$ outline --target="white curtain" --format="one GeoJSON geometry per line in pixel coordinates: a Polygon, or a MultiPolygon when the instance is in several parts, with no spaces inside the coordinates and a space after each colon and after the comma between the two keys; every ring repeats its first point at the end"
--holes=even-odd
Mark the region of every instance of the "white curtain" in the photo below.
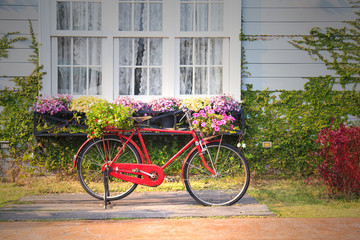
{"type": "Polygon", "coordinates": [[[97,2],[89,2],[88,5],[88,30],[91,31],[100,31],[102,26],[102,20],[101,22],[102,16],[102,12],[101,3],[97,2]]]}
{"type": "Polygon", "coordinates": [[[162,47],[163,49],[162,39],[158,38],[119,38],[119,95],[161,95],[162,81],[162,47]]]}
{"type": "Polygon", "coordinates": [[[223,38],[182,38],[180,41],[180,94],[222,94],[223,70],[223,38]]]}
{"type": "Polygon", "coordinates": [[[73,2],[72,4],[72,8],[73,26],[73,30],[86,30],[86,3],[84,2],[73,2]]]}

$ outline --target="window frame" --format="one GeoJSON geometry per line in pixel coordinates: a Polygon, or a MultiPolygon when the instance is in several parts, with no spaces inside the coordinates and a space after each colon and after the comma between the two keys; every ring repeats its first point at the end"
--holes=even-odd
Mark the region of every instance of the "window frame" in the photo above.
{"type": "MultiPolygon", "coordinates": [[[[117,82],[115,71],[115,39],[120,37],[135,38],[141,37],[150,38],[163,38],[163,70],[162,97],[189,97],[189,95],[180,95],[179,54],[180,37],[193,38],[202,37],[211,38],[218,37],[226,39],[226,45],[223,52],[224,56],[223,63],[223,92],[240,100],[241,96],[241,43],[239,36],[241,29],[241,0],[224,0],[224,10],[223,31],[219,32],[202,31],[198,32],[193,32],[189,31],[183,32],[180,31],[180,0],[163,0],[162,11],[163,22],[162,31],[155,31],[151,32],[147,31],[118,31],[118,0],[91,0],[91,2],[102,2],[102,31],[78,31],[56,30],[56,1],[39,0],[40,36],[40,63],[44,65],[44,69],[47,73],[43,80],[43,88],[42,93],[45,95],[53,95],[57,94],[57,71],[55,71],[53,66],[57,64],[57,55],[53,54],[56,50],[56,44],[53,39],[60,36],[91,37],[99,37],[103,39],[102,60],[102,93],[99,97],[112,101],[118,96],[115,92],[114,87],[117,82]],[[179,10],[174,12],[174,8],[179,10]]],[[[134,97],[146,101],[151,98],[160,96],[152,96],[146,97],[139,95],[134,97]]]]}

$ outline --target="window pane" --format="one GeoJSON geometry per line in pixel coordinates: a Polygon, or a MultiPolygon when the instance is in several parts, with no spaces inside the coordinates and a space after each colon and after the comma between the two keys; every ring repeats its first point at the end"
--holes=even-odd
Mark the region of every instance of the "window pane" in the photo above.
{"type": "Polygon", "coordinates": [[[180,26],[180,30],[183,31],[193,31],[193,27],[194,11],[194,5],[192,4],[181,4],[180,15],[181,15],[180,26]]]}
{"type": "Polygon", "coordinates": [[[89,90],[88,94],[91,95],[101,95],[102,91],[102,75],[101,68],[89,68],[89,90]]]}
{"type": "Polygon", "coordinates": [[[135,68],[135,81],[134,83],[135,95],[146,95],[147,93],[147,69],[145,68],[135,68]]]}
{"type": "Polygon", "coordinates": [[[86,95],[86,83],[87,77],[86,68],[84,67],[74,67],[73,70],[73,94],[76,95],[86,95]]]}
{"type": "Polygon", "coordinates": [[[203,67],[197,67],[199,68],[195,68],[195,94],[207,94],[207,68],[203,67]]]}
{"type": "Polygon", "coordinates": [[[131,22],[132,10],[131,3],[119,3],[119,31],[129,31],[133,30],[131,28],[132,25],[131,22]]]}
{"type": "Polygon", "coordinates": [[[210,73],[209,72],[210,84],[210,94],[221,94],[223,93],[222,88],[222,81],[223,71],[222,67],[213,67],[209,69],[210,73]]]}
{"type": "Polygon", "coordinates": [[[102,12],[101,3],[95,2],[89,2],[88,5],[88,30],[93,31],[99,31],[101,30],[102,20],[102,12]]]}
{"type": "Polygon", "coordinates": [[[61,94],[71,94],[71,68],[69,67],[58,67],[58,93],[61,94]]]}
{"type": "Polygon", "coordinates": [[[208,4],[196,4],[196,30],[199,31],[208,31],[208,4]]]}
{"type": "Polygon", "coordinates": [[[161,95],[162,91],[162,76],[161,69],[159,68],[150,68],[149,79],[149,95],[161,95]]]}
{"type": "Polygon", "coordinates": [[[162,64],[162,39],[156,38],[154,38],[149,40],[149,65],[152,66],[161,66],[162,64]]]}
{"type": "Polygon", "coordinates": [[[58,40],[58,65],[71,65],[71,38],[67,37],[59,37],[58,40]]]}
{"type": "Polygon", "coordinates": [[[119,65],[122,66],[128,66],[132,65],[132,51],[133,53],[132,39],[130,38],[120,38],[119,41],[119,65]]]}
{"type": "Polygon", "coordinates": [[[130,68],[119,68],[119,95],[131,95],[132,93],[131,85],[132,79],[132,69],[130,68]]]}
{"type": "Polygon", "coordinates": [[[209,57],[211,66],[212,65],[222,65],[223,63],[223,39],[221,38],[211,38],[209,42],[209,53],[210,57],[209,57]]]}
{"type": "Polygon", "coordinates": [[[70,2],[57,2],[56,6],[57,16],[57,30],[69,30],[70,28],[70,2]]]}
{"type": "Polygon", "coordinates": [[[86,63],[86,38],[73,38],[73,64],[76,65],[85,65],[86,63]]]}
{"type": "Polygon", "coordinates": [[[72,6],[73,8],[72,14],[73,20],[73,30],[86,30],[86,3],[84,2],[73,2],[72,6]]]}
{"type": "Polygon", "coordinates": [[[206,65],[207,63],[208,44],[208,39],[206,38],[199,38],[195,39],[195,59],[195,64],[200,65],[206,65]]]}
{"type": "Polygon", "coordinates": [[[192,86],[193,72],[193,68],[191,67],[180,67],[180,94],[192,94],[192,86]]]}
{"type": "Polygon", "coordinates": [[[147,4],[143,3],[135,3],[134,6],[134,30],[137,31],[146,31],[147,29],[147,4]]]}
{"type": "Polygon", "coordinates": [[[150,23],[149,30],[152,31],[161,31],[162,29],[162,4],[160,3],[150,3],[150,10],[149,8],[150,14],[150,23]]]}
{"type": "Polygon", "coordinates": [[[223,31],[223,4],[211,4],[210,22],[211,30],[212,31],[223,31]]]}
{"type": "Polygon", "coordinates": [[[100,38],[89,38],[89,59],[89,65],[101,65],[102,63],[102,39],[100,38]]]}
{"type": "Polygon", "coordinates": [[[147,42],[145,38],[136,38],[134,44],[136,45],[134,46],[135,52],[135,64],[138,66],[143,66],[147,65],[147,44],[146,44],[147,42]]]}
{"type": "Polygon", "coordinates": [[[193,62],[193,39],[189,38],[182,38],[180,41],[180,65],[191,65],[193,62]]]}

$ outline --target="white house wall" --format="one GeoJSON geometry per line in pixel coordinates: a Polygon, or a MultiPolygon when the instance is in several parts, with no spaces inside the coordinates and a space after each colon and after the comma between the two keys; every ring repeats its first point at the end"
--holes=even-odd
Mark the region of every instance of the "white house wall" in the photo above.
{"type": "Polygon", "coordinates": [[[32,49],[29,47],[31,43],[29,31],[29,25],[28,21],[29,19],[32,23],[35,35],[38,38],[38,0],[0,0],[0,38],[9,32],[19,32],[18,36],[28,37],[28,41],[14,42],[14,48],[9,50],[8,54],[8,58],[0,58],[0,89],[2,89],[6,86],[9,87],[13,87],[13,82],[9,80],[16,76],[26,76],[30,74],[34,68],[33,64],[28,61],[30,54],[33,54],[32,49]]]}
{"type": "MultiPolygon", "coordinates": [[[[355,15],[346,0],[242,0],[243,24],[243,30],[244,34],[261,35],[289,35],[308,34],[312,27],[340,27],[345,25],[342,21],[355,19],[355,15]]],[[[252,76],[242,79],[243,83],[249,83],[254,85],[254,89],[284,90],[301,89],[306,81],[303,77],[331,74],[323,64],[314,61],[303,51],[297,50],[286,41],[291,39],[285,38],[266,41],[242,42],[246,51],[247,67],[252,76]]],[[[32,21],[35,34],[38,38],[39,28],[39,20],[38,0],[0,0],[0,37],[9,32],[20,31],[19,36],[24,36],[30,38],[29,31],[28,18],[32,21]]],[[[31,53],[30,40],[22,42],[16,42],[13,49],[9,50],[9,58],[0,58],[0,89],[6,86],[12,86],[11,78],[15,76],[25,76],[31,73],[33,66],[28,60],[31,53]]]]}
{"type": "MultiPolygon", "coordinates": [[[[343,21],[354,20],[356,16],[346,0],[243,0],[242,6],[243,12],[243,30],[244,34],[253,35],[307,35],[313,27],[344,27],[343,21]]],[[[243,42],[246,57],[248,70],[252,75],[242,80],[244,84],[253,84],[254,90],[262,90],[266,89],[273,90],[302,90],[306,81],[303,77],[314,77],[329,74],[334,75],[334,72],[327,70],[323,63],[316,62],[304,51],[298,50],[288,43],[290,38],[286,37],[265,41],[243,42]]]]}

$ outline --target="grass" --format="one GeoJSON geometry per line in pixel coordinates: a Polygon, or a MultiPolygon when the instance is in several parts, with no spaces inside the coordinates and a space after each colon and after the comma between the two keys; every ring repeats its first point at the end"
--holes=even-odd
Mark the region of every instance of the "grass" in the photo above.
{"type": "Polygon", "coordinates": [[[360,198],[347,200],[342,198],[330,198],[326,192],[326,190],[321,181],[314,179],[307,183],[302,179],[268,179],[253,179],[250,187],[248,193],[259,202],[266,205],[279,217],[360,217],[360,198]]]}
{"type": "MultiPolygon", "coordinates": [[[[319,180],[313,180],[308,184],[302,179],[284,179],[264,177],[260,178],[258,177],[251,180],[251,184],[247,192],[260,203],[265,204],[279,217],[360,217],[360,198],[348,200],[339,198],[329,198],[322,184],[319,180]]],[[[19,183],[12,183],[0,182],[0,207],[10,203],[17,203],[20,198],[27,195],[51,194],[64,193],[85,193],[80,184],[77,180],[60,180],[55,177],[39,177],[37,178],[22,179],[19,183]]],[[[154,191],[178,191],[185,190],[180,180],[173,183],[169,182],[165,182],[160,186],[156,188],[151,188],[142,186],[138,186],[135,192],[154,191]]]]}

